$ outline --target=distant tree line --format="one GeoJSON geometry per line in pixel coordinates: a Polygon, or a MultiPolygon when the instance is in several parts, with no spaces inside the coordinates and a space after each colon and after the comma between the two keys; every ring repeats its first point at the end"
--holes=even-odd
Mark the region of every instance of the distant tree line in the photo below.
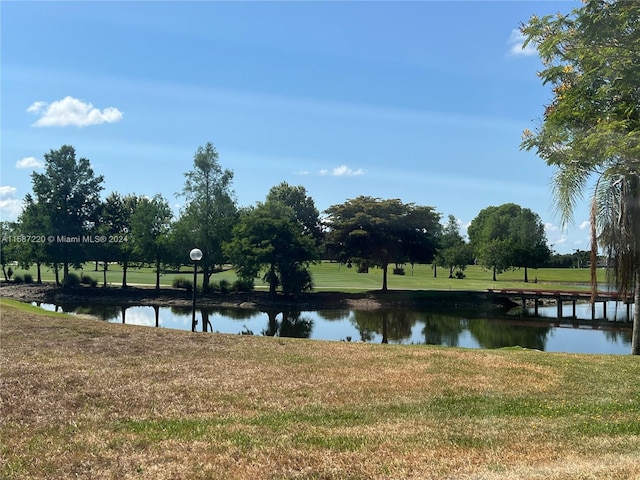
{"type": "Polygon", "coordinates": [[[196,149],[192,169],[185,173],[184,187],[178,194],[186,201],[176,219],[167,199],[159,194],[151,197],[113,192],[102,199],[104,177],[95,174],[88,159],[77,157],[74,147],[65,145],[44,155],[44,173],[32,173],[33,193],[26,195],[23,210],[16,222],[2,222],[1,262],[5,279],[9,279],[8,265],[15,262],[24,269],[35,267],[39,283],[43,267],[52,268],[58,285],[68,285],[69,270],[91,260],[102,266],[104,286],[109,265],[116,262],[122,266],[122,287],[127,287],[127,273],[132,268],[152,266],[156,274],[156,289],[160,289],[160,277],[165,270],[192,264],[188,253],[194,246],[202,250],[204,256],[197,266],[204,275],[203,290],[208,290],[210,276],[218,269],[231,264],[242,282],[252,288],[255,279],[260,278],[268,284],[270,293],[293,295],[314,288],[309,266],[322,259],[336,260],[366,273],[369,267],[380,267],[383,272],[382,290],[388,289],[388,272],[390,265],[394,274],[405,274],[404,266],[421,263],[443,268],[451,278],[463,278],[466,265],[477,263],[493,271],[494,276],[509,268],[524,268],[524,280],[528,282],[527,269],[547,265],[551,256],[539,215],[514,203],[483,209],[469,226],[469,241],[464,240],[454,215],[442,226],[441,215],[432,207],[404,203],[400,200],[360,196],[329,207],[321,215],[305,188],[284,182],[271,188],[264,201],[248,207],[239,207],[232,188],[233,172],[220,166],[218,154],[212,142],[196,149]]]}

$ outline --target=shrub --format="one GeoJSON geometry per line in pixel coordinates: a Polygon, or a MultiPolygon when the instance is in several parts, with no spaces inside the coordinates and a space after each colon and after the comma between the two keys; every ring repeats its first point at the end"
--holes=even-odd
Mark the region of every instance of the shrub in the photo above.
{"type": "Polygon", "coordinates": [[[11,279],[12,276],[14,272],[12,268],[13,267],[8,267],[7,272],[6,270],[7,276],[7,278],[11,279]]]}
{"type": "Polygon", "coordinates": [[[393,274],[396,275],[405,275],[405,269],[401,267],[397,267],[393,269],[393,274]]]}
{"type": "Polygon", "coordinates": [[[232,287],[233,291],[238,292],[248,292],[254,290],[254,279],[250,278],[248,279],[239,279],[235,280],[232,287]]]}
{"type": "Polygon", "coordinates": [[[465,278],[465,274],[460,270],[456,271],[455,275],[457,279],[463,279],[465,278]]]}
{"type": "Polygon", "coordinates": [[[67,275],[63,280],[62,284],[63,288],[69,288],[78,287],[80,284],[80,278],[74,273],[71,272],[67,274],[67,275]]]}
{"type": "Polygon", "coordinates": [[[173,279],[172,284],[173,288],[185,289],[188,292],[192,292],[193,286],[192,281],[184,277],[177,277],[173,279]]]}
{"type": "Polygon", "coordinates": [[[20,275],[19,274],[15,274],[13,277],[13,282],[16,284],[22,284],[24,281],[23,277],[20,275]]]}
{"type": "Polygon", "coordinates": [[[96,287],[98,282],[96,279],[94,279],[88,275],[82,275],[80,282],[81,284],[86,285],[93,287],[96,287]]]}
{"type": "Polygon", "coordinates": [[[221,279],[219,282],[219,290],[221,294],[229,293],[231,286],[230,282],[226,279],[221,279]]]}
{"type": "Polygon", "coordinates": [[[31,274],[29,273],[25,273],[24,276],[24,283],[30,284],[33,283],[33,278],[31,274]]]}

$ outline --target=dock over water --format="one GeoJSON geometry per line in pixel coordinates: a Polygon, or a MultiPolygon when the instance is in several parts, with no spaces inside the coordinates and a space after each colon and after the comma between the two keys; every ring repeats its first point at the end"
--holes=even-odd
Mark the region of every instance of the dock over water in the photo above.
{"type": "Polygon", "coordinates": [[[514,300],[519,300],[524,308],[527,306],[527,301],[533,301],[533,306],[536,316],[541,302],[550,301],[555,301],[557,308],[557,319],[563,319],[563,304],[567,302],[571,302],[573,308],[572,318],[576,318],[576,305],[578,302],[585,303],[591,303],[591,319],[596,321],[596,303],[602,303],[603,307],[604,319],[607,320],[607,302],[618,302],[626,306],[627,319],[631,320],[631,306],[633,303],[633,297],[622,297],[616,292],[606,292],[598,291],[593,299],[591,291],[584,290],[546,289],[488,289],[489,296],[494,298],[505,297],[514,300]]]}

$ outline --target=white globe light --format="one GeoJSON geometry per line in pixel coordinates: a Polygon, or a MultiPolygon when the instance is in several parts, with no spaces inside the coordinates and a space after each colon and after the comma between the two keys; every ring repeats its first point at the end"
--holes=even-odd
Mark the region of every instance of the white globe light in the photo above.
{"type": "Polygon", "coordinates": [[[190,251],[189,255],[192,261],[198,261],[202,259],[203,255],[202,251],[200,249],[196,248],[195,248],[190,251]]]}

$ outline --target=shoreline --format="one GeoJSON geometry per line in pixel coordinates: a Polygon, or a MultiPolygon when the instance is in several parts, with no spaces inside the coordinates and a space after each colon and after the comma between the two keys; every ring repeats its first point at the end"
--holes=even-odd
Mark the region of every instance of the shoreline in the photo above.
{"type": "MultiPolygon", "coordinates": [[[[275,298],[271,297],[267,291],[254,291],[235,293],[210,293],[198,296],[197,304],[202,307],[261,308],[292,307],[303,310],[338,309],[368,310],[386,308],[414,308],[424,306],[439,308],[497,308],[511,306],[506,302],[494,303],[484,291],[410,291],[406,290],[370,291],[359,293],[327,292],[311,292],[301,294],[294,298],[284,296],[280,294],[275,298]]],[[[192,306],[192,294],[184,290],[167,287],[157,290],[153,287],[132,286],[127,288],[115,287],[79,287],[68,289],[57,287],[52,283],[14,285],[3,282],[0,286],[0,296],[26,302],[36,302],[57,304],[70,303],[86,303],[109,304],[127,306],[192,306]]]]}

